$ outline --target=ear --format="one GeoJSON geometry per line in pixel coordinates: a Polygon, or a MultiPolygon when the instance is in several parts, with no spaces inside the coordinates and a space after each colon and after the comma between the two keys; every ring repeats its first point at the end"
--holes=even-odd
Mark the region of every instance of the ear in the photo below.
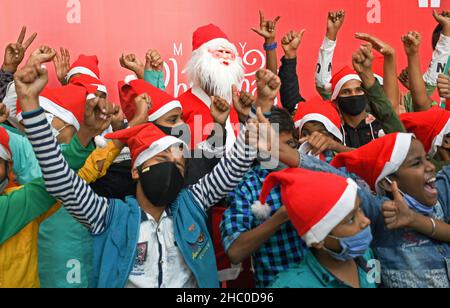
{"type": "Polygon", "coordinates": [[[132,176],[132,178],[134,181],[138,181],[139,179],[139,173],[137,169],[138,168],[133,168],[131,172],[132,176]]]}
{"type": "Polygon", "coordinates": [[[392,192],[391,185],[386,179],[383,179],[383,180],[379,182],[380,187],[384,190],[384,191],[392,193],[390,192],[392,192]]]}

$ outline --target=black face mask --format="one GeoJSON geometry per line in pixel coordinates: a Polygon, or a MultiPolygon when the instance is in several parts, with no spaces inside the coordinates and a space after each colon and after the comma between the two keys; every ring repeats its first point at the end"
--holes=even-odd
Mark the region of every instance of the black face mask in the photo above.
{"type": "Polygon", "coordinates": [[[348,115],[352,116],[356,116],[362,113],[366,108],[368,104],[368,101],[365,95],[358,95],[360,96],[340,97],[337,100],[338,106],[341,112],[348,115]]]}
{"type": "Polygon", "coordinates": [[[175,127],[167,127],[159,125],[155,123],[154,123],[161,131],[167,135],[175,137],[180,139],[184,142],[189,145],[191,140],[191,134],[189,126],[186,124],[179,125],[175,127]]]}
{"type": "Polygon", "coordinates": [[[140,182],[145,195],[152,204],[157,207],[163,207],[170,206],[176,199],[181,190],[184,188],[184,178],[175,164],[171,162],[165,162],[150,167],[143,170],[139,170],[140,178],[140,182]]]}

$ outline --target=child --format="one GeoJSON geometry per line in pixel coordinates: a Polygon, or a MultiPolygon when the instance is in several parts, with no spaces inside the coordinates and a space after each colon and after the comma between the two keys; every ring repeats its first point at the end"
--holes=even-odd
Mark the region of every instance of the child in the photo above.
{"type": "Polygon", "coordinates": [[[299,169],[287,169],[269,175],[265,181],[261,193],[260,202],[264,205],[269,192],[280,184],[283,203],[286,207],[289,217],[299,234],[311,249],[300,264],[278,275],[274,281],[271,287],[294,288],[341,288],[345,287],[364,288],[375,288],[375,280],[370,279],[368,262],[374,258],[369,248],[372,238],[369,219],[365,216],[361,209],[362,200],[358,195],[358,186],[353,180],[340,177],[336,175],[299,169]],[[327,194],[313,193],[325,185],[327,189],[327,194]]]}

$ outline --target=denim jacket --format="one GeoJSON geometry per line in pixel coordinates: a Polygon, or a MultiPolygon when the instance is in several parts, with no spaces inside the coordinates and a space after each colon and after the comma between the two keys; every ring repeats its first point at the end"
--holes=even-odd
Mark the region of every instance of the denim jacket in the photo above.
{"type": "MultiPolygon", "coordinates": [[[[367,187],[362,187],[364,181],[349,173],[344,169],[337,169],[325,163],[314,158],[302,154],[300,167],[316,171],[328,172],[355,179],[360,186],[358,193],[362,200],[362,207],[365,213],[370,220],[374,237],[372,248],[377,258],[380,262],[382,283],[384,287],[393,288],[450,288],[450,248],[447,243],[436,241],[411,229],[387,230],[381,210],[382,203],[388,199],[373,195],[367,187]]],[[[439,201],[434,209],[433,218],[449,223],[450,188],[450,166],[448,166],[438,173],[436,185],[439,195],[439,201]]]]}

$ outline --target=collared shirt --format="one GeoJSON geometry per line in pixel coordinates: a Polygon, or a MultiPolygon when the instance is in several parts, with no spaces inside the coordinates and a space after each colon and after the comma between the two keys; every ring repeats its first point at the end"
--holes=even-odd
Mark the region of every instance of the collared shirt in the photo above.
{"type": "MultiPolygon", "coordinates": [[[[259,200],[260,192],[264,181],[270,172],[260,166],[256,166],[245,175],[242,181],[233,193],[231,193],[228,199],[229,204],[233,204],[225,213],[220,227],[223,244],[226,252],[238,238],[241,234],[249,231],[261,225],[265,221],[258,220],[253,216],[251,208],[254,202],[259,200]]],[[[277,274],[286,270],[291,266],[297,264],[302,260],[306,246],[291,223],[287,223],[253,254],[253,264],[255,271],[255,275],[257,286],[261,288],[269,286],[277,274]]],[[[277,187],[271,191],[267,199],[267,203],[272,209],[272,215],[282,207],[281,194],[280,187],[277,187]]]]}
{"type": "Polygon", "coordinates": [[[166,210],[160,219],[159,224],[150,214],[142,213],[143,220],[141,223],[139,239],[137,250],[136,258],[133,269],[129,277],[127,288],[198,288],[197,283],[192,271],[188,268],[180,251],[176,244],[173,223],[173,218],[166,210]]]}
{"type": "MultiPolygon", "coordinates": [[[[272,288],[352,288],[347,284],[336,277],[320,264],[317,259],[311,251],[306,254],[302,263],[298,266],[278,275],[273,283],[272,288]]],[[[376,274],[372,275],[372,266],[369,262],[374,259],[372,253],[369,249],[363,257],[356,259],[360,288],[376,288],[376,274]]]]}

